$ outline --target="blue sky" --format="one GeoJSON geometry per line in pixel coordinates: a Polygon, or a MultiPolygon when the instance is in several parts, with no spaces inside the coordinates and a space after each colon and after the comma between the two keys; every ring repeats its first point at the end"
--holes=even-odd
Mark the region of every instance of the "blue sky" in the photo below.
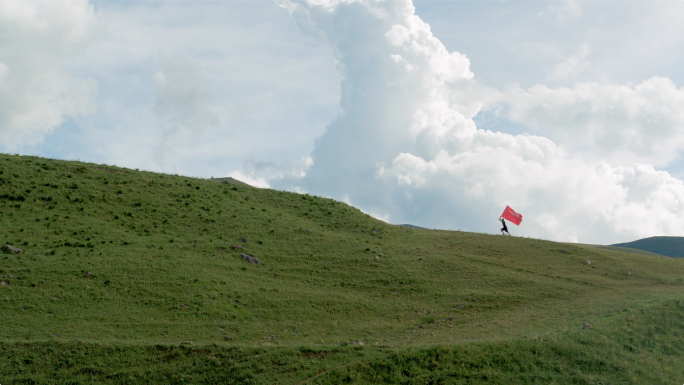
{"type": "Polygon", "coordinates": [[[607,244],[655,235],[682,235],[684,208],[684,88],[684,1],[384,1],[368,0],[184,1],[0,1],[0,151],[108,164],[201,177],[230,175],[256,185],[326,196],[342,200],[388,222],[496,233],[498,216],[507,204],[524,215],[523,224],[513,234],[565,241],[607,244]]]}

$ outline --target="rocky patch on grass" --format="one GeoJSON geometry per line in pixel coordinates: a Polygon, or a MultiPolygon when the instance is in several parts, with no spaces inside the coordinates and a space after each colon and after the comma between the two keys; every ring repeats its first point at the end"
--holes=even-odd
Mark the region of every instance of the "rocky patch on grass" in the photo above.
{"type": "Polygon", "coordinates": [[[243,237],[239,237],[237,240],[240,242],[245,243],[249,242],[243,237]]]}
{"type": "Polygon", "coordinates": [[[231,247],[233,248],[231,249],[236,250],[243,250],[243,246],[241,245],[236,245],[231,247]]]}
{"type": "Polygon", "coordinates": [[[242,256],[245,261],[251,264],[255,264],[262,265],[262,263],[259,259],[248,254],[241,253],[240,255],[242,256]]]}
{"type": "Polygon", "coordinates": [[[2,251],[7,254],[11,253],[16,254],[21,253],[22,251],[21,249],[14,247],[10,245],[7,245],[2,247],[2,251]]]}

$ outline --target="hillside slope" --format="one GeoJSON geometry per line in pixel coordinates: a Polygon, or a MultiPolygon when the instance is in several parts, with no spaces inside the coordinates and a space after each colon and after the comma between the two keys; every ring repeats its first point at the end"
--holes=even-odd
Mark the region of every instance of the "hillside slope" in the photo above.
{"type": "MultiPolygon", "coordinates": [[[[597,338],[596,357],[607,334],[621,325],[643,308],[645,320],[664,305],[679,310],[684,266],[679,260],[522,238],[460,232],[423,230],[385,224],[343,203],[319,197],[85,163],[0,155],[0,242],[24,250],[19,255],[7,251],[0,263],[0,312],[3,316],[0,379],[52,382],[45,372],[60,372],[62,377],[114,382],[189,382],[180,374],[204,367],[192,380],[214,382],[218,378],[273,382],[295,383],[323,372],[314,382],[332,382],[347,375],[358,383],[372,383],[379,367],[353,366],[360,362],[384,362],[385,366],[404,359],[417,371],[387,381],[407,384],[439,371],[418,357],[444,346],[476,351],[489,368],[498,350],[514,359],[520,350],[533,352],[539,343],[572,361],[583,338],[597,338]],[[246,253],[262,260],[262,265],[248,264],[239,253],[246,253]],[[585,323],[604,330],[593,337],[586,336],[585,323]],[[67,352],[80,352],[65,367],[61,357],[67,352]],[[156,358],[166,363],[155,370],[148,367],[156,358]]],[[[558,381],[597,378],[623,379],[632,376],[678,381],[684,369],[670,367],[671,356],[683,353],[680,334],[674,333],[645,350],[635,347],[632,354],[620,342],[610,358],[584,357],[593,373],[540,366],[534,352],[519,365],[537,368],[534,376],[557,374],[558,381]],[[630,361],[636,352],[641,355],[632,371],[600,369],[608,362],[630,361]],[[674,347],[664,358],[657,348],[664,340],[674,347]]],[[[527,382],[502,363],[498,375],[527,382]]],[[[662,331],[632,328],[650,336],[662,331]]],[[[470,368],[469,378],[485,369],[470,368]]]]}
{"type": "Polygon", "coordinates": [[[650,252],[666,256],[680,258],[684,257],[684,237],[664,236],[657,236],[637,240],[630,242],[611,245],[611,246],[636,249],[650,252]]]}

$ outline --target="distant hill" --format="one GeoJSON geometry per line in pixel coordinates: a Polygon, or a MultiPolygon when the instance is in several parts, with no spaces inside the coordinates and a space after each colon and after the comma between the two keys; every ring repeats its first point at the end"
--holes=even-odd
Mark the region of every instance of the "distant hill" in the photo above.
{"type": "Polygon", "coordinates": [[[628,253],[645,255],[658,256],[664,256],[664,255],[647,251],[634,248],[625,247],[607,246],[593,246],[595,247],[603,249],[628,253]]]}
{"type": "Polygon", "coordinates": [[[428,230],[425,228],[409,224],[400,224],[396,226],[401,226],[410,228],[419,229],[423,229],[428,230]]]}
{"type": "Polygon", "coordinates": [[[251,187],[250,185],[234,178],[230,177],[224,177],[222,178],[211,178],[210,180],[214,181],[223,182],[228,184],[232,184],[242,186],[247,186],[251,187]]]}
{"type": "Polygon", "coordinates": [[[611,245],[611,246],[636,249],[650,252],[666,256],[680,258],[684,257],[684,237],[664,236],[657,236],[642,239],[631,242],[611,245]]]}

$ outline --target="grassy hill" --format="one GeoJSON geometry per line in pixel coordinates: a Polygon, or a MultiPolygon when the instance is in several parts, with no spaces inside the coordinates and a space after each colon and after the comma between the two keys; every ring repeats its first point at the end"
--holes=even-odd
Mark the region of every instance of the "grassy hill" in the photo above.
{"type": "Polygon", "coordinates": [[[631,242],[612,245],[616,247],[636,249],[667,256],[680,258],[684,257],[684,237],[664,236],[658,236],[641,239],[631,242]]]}
{"type": "Polygon", "coordinates": [[[684,340],[683,261],[658,256],[623,253],[594,247],[474,233],[426,230],[388,225],[342,203],[319,197],[238,185],[228,181],[204,180],[83,163],[0,154],[0,244],[23,249],[18,255],[5,248],[0,257],[0,383],[282,383],[444,383],[667,384],[684,381],[684,340]],[[263,265],[247,264],[240,252],[259,258],[263,265]]]}

